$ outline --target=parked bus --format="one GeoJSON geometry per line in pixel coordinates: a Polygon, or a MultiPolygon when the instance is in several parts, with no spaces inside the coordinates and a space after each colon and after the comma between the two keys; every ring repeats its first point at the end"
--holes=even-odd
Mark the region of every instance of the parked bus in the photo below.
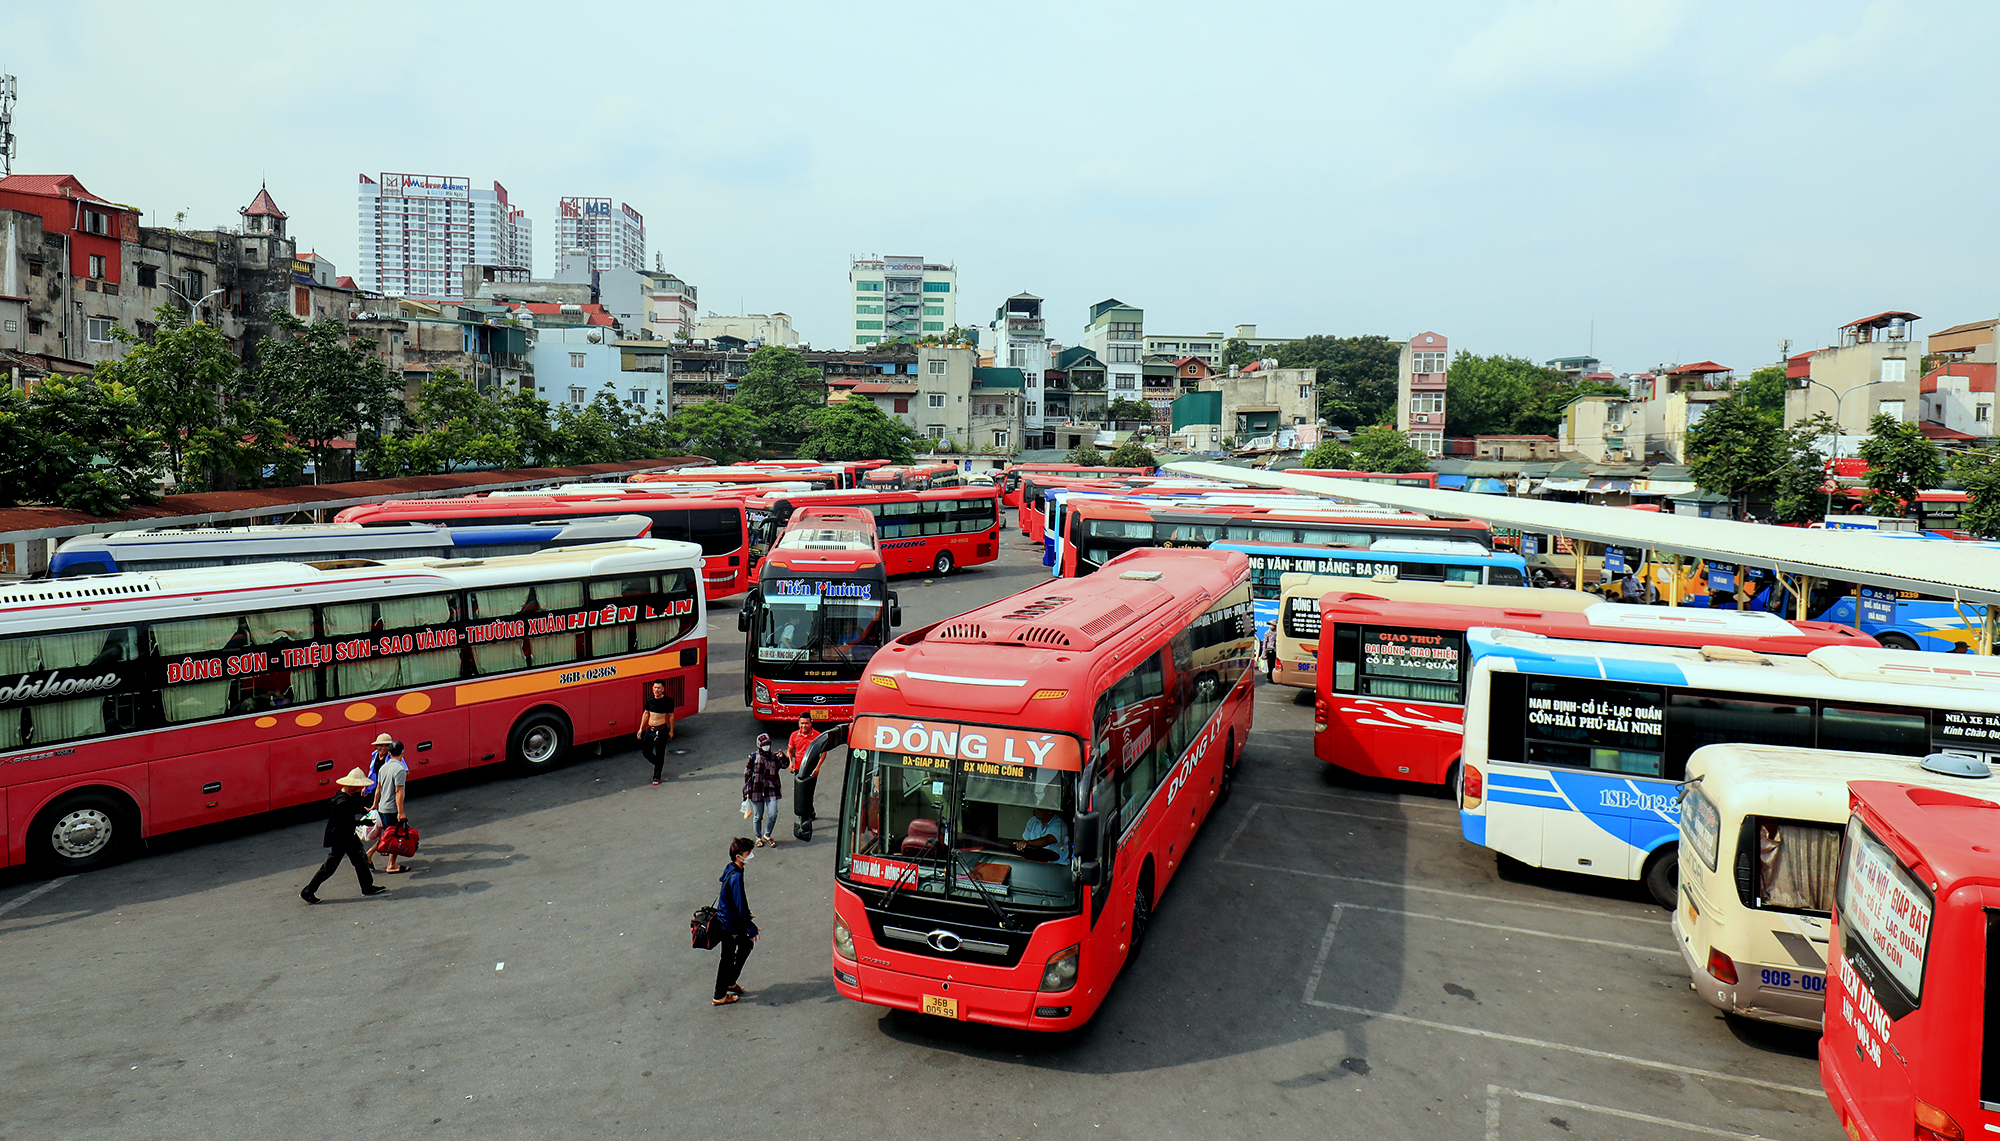
{"type": "Polygon", "coordinates": [[[1849,781],[1888,780],[2000,798],[2000,792],[1969,780],[1966,772],[1990,775],[1984,762],[1946,756],[1917,757],[1721,743],[1698,749],[1689,758],[1680,809],[1679,902],[1671,923],[1696,994],[1725,1013],[1816,1031],[1821,1028],[1826,984],[1826,951],[1842,833],[1849,815],[1849,781]]]}
{"type": "Polygon", "coordinates": [[[1875,648],[1874,640],[1842,626],[1790,623],[1769,614],[1716,612],[1695,615],[1666,608],[1599,602],[1574,610],[1580,592],[1541,590],[1546,607],[1533,600],[1504,606],[1390,602],[1324,597],[1317,617],[1321,634],[1316,690],[1315,755],[1332,766],[1362,775],[1456,788],[1470,662],[1468,634],[1477,627],[1497,627],[1586,645],[1599,642],[1606,653],[1621,645],[1712,647],[1718,652],[1800,656],[1825,646],[1875,648]]]}
{"type": "Polygon", "coordinates": [[[711,601],[745,593],[750,583],[746,498],[726,495],[667,495],[649,497],[617,492],[598,497],[496,494],[491,496],[389,501],[346,508],[335,519],[373,527],[416,521],[452,526],[511,525],[532,521],[606,514],[612,511],[642,515],[651,522],[651,538],[696,543],[704,554],[704,596],[711,601]]]}
{"type": "Polygon", "coordinates": [[[1571,641],[1484,628],[1468,631],[1464,642],[1474,661],[1466,689],[1460,805],[1464,837],[1522,864],[1641,881],[1664,907],[1673,907],[1677,876],[1678,794],[1688,755],[1705,743],[1740,743],[1919,756],[1945,751],[1985,755],[2000,750],[1987,724],[2000,724],[2000,663],[1905,651],[1829,646],[1798,659],[1715,646],[1698,649],[1571,641]]]}
{"type": "Polygon", "coordinates": [[[1228,789],[1252,723],[1251,616],[1247,562],[1240,553],[1147,550],[1129,555],[1083,579],[1049,582],[899,638],[873,659],[857,697],[836,856],[832,964],[837,991],[859,1001],[964,1020],[1040,1030],[1066,1030],[1086,1022],[1145,939],[1153,907],[1182,865],[1186,847],[1228,789]]]}
{"type": "Polygon", "coordinates": [[[1035,477],[1046,476],[1069,480],[1140,478],[1150,475],[1154,469],[1135,467],[1117,467],[1063,463],[1011,464],[1001,475],[999,485],[1002,491],[1004,505],[1018,509],[1035,500],[1031,488],[1036,482],[1035,477]]]}
{"type": "Polygon", "coordinates": [[[1055,569],[1057,577],[1075,577],[1092,572],[1120,553],[1141,547],[1204,546],[1219,541],[1302,544],[1366,548],[1382,539],[1457,539],[1491,547],[1485,523],[1476,520],[1435,518],[1411,513],[1296,508],[1292,509],[1180,503],[1162,505],[1082,498],[1071,502],[1065,516],[1055,569]]]}
{"type": "Polygon", "coordinates": [[[958,487],[964,484],[963,474],[955,464],[933,464],[929,465],[885,465],[864,473],[862,487],[878,490],[923,490],[958,487]]]}
{"type": "Polygon", "coordinates": [[[999,519],[997,491],[989,486],[915,491],[855,491],[798,493],[770,498],[762,507],[752,505],[752,513],[762,517],[752,548],[753,557],[761,558],[766,546],[787,526],[794,512],[805,507],[856,506],[867,508],[876,518],[879,546],[889,575],[924,573],[944,575],[958,568],[991,562],[998,557],[999,519]]]}
{"type": "Polygon", "coordinates": [[[1365,547],[1335,547],[1286,542],[1267,543],[1226,540],[1211,545],[1217,548],[1241,551],[1250,558],[1259,642],[1267,656],[1275,647],[1275,630],[1283,577],[1292,573],[1371,580],[1381,575],[1422,582],[1458,581],[1486,585],[1518,587],[1525,585],[1525,565],[1520,556],[1460,540],[1390,538],[1374,540],[1365,547]]]}
{"type": "Polygon", "coordinates": [[[1895,783],[1858,780],[1850,785],[1851,807],[1836,886],[1826,994],[1828,1015],[1818,1055],[1822,1085],[1848,1137],[1869,1140],[1961,1141],[2000,1134],[2000,850],[2000,807],[1977,797],[1895,783]]]}
{"type": "Polygon", "coordinates": [[[1283,474],[1339,478],[1398,487],[1421,488],[1435,490],[1438,486],[1438,473],[1429,471],[1400,473],[1389,473],[1346,470],[1296,469],[1285,469],[1283,474]]]}
{"type": "Polygon", "coordinates": [[[1106,481],[1048,482],[1041,486],[1041,521],[1029,523],[1030,539],[1044,543],[1044,566],[1056,566],[1066,523],[1065,505],[1072,499],[1090,499],[1167,506],[1178,504],[1210,507],[1299,509],[1347,514],[1353,513],[1384,514],[1384,510],[1375,506],[1359,507],[1334,500],[1322,499],[1283,489],[1256,489],[1215,482],[1174,477],[1125,482],[1106,481]]]}
{"type": "Polygon", "coordinates": [[[651,524],[646,517],[628,514],[575,518],[518,525],[455,527],[416,523],[371,528],[351,523],[271,525],[181,530],[137,530],[78,536],[64,542],[51,558],[50,575],[57,579],[129,572],[134,573],[275,561],[298,562],[425,557],[450,558],[487,557],[530,553],[547,548],[646,537],[651,524]]]}
{"type": "Polygon", "coordinates": [[[1598,597],[1580,592],[1546,590],[1517,586],[1490,586],[1464,580],[1414,581],[1391,575],[1377,575],[1362,583],[1351,578],[1292,572],[1281,575],[1279,602],[1266,669],[1273,683],[1305,689],[1316,689],[1321,602],[1382,601],[1540,611],[1578,612],[1601,602],[1598,597]]]}
{"type": "Polygon", "coordinates": [[[413,780],[503,760],[526,772],[551,768],[571,745],[630,737],[649,683],[663,680],[674,703],[687,715],[706,708],[706,632],[698,547],[643,539],[471,561],[421,559],[308,565],[279,562],[0,586],[0,691],[0,783],[6,810],[5,861],[63,874],[94,868],[131,851],[145,837],[320,799],[385,730],[408,743],[413,780]]]}
{"type": "Polygon", "coordinates": [[[773,469],[742,466],[693,468],[664,472],[639,473],[629,478],[628,483],[643,487],[684,484],[709,484],[743,486],[783,483],[805,483],[810,490],[836,489],[842,486],[846,477],[841,472],[825,469],[773,469]]]}
{"type": "Polygon", "coordinates": [[[847,721],[851,714],[855,690],[865,665],[900,623],[900,613],[878,550],[874,516],[861,507],[810,507],[797,511],[760,566],[758,582],[738,614],[738,628],[745,633],[744,703],[759,720],[847,721]]]}

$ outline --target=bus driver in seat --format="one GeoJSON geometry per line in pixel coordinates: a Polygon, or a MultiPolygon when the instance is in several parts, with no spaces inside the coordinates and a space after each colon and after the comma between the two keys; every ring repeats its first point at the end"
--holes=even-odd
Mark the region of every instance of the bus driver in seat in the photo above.
{"type": "Polygon", "coordinates": [[[1069,836],[1067,825],[1058,818],[1054,809],[1042,807],[1033,810],[1030,818],[1023,828],[1022,838],[1012,844],[1015,851],[1030,858],[1051,862],[1066,863],[1070,860],[1069,836]]]}

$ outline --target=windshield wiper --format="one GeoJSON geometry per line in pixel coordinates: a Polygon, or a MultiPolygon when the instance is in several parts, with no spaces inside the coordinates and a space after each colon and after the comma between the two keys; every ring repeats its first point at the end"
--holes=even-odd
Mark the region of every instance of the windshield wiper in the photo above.
{"type": "MultiPolygon", "coordinates": [[[[972,865],[966,864],[968,877],[984,902],[996,916],[1001,927],[1006,930],[1013,931],[1020,929],[1012,915],[1000,907],[991,895],[985,885],[973,872],[972,865]]],[[[964,853],[955,848],[951,852],[955,867],[964,853]]]]}
{"type": "Polygon", "coordinates": [[[891,909],[893,904],[893,898],[906,884],[914,875],[920,872],[920,864],[913,862],[908,865],[908,869],[893,882],[885,887],[881,896],[877,902],[877,908],[885,913],[891,909]]]}

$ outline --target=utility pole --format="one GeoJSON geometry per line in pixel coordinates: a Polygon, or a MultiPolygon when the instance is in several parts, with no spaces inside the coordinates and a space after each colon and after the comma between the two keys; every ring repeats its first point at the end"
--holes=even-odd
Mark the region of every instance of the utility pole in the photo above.
{"type": "Polygon", "coordinates": [[[13,75],[0,74],[0,177],[11,175],[11,164],[16,154],[16,140],[11,130],[12,112],[17,93],[17,80],[13,75]]]}

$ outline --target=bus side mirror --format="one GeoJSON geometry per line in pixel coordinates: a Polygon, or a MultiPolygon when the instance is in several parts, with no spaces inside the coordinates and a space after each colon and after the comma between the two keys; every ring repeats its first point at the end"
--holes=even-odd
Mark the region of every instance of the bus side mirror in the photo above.
{"type": "Polygon", "coordinates": [[[1096,811],[1079,814],[1076,824],[1076,834],[1075,851],[1084,857],[1083,863],[1093,868],[1096,866],[1095,856],[1100,847],[1100,816],[1096,811]]]}
{"type": "Polygon", "coordinates": [[[1101,865],[1096,859],[1080,860],[1076,864],[1075,876],[1078,883],[1085,886],[1094,886],[1098,884],[1101,877],[1101,865]]]}
{"type": "Polygon", "coordinates": [[[758,602],[758,595],[757,591],[751,591],[746,596],[739,610],[737,618],[737,627],[740,632],[747,632],[751,630],[751,619],[758,602]]]}
{"type": "Polygon", "coordinates": [[[902,625],[903,620],[898,597],[895,593],[889,593],[890,610],[889,619],[891,628],[896,628],[902,625]]]}

